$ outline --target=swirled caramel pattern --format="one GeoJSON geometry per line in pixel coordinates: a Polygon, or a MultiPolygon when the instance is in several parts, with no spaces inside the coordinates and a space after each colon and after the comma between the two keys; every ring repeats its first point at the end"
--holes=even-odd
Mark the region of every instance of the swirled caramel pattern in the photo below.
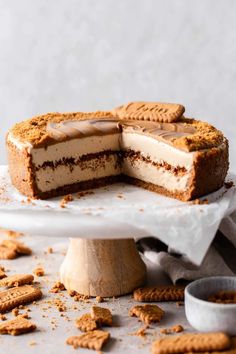
{"type": "Polygon", "coordinates": [[[140,133],[145,135],[149,135],[159,140],[164,140],[170,142],[174,139],[191,135],[195,133],[196,129],[193,127],[186,126],[185,124],[179,122],[173,123],[161,123],[157,122],[139,121],[120,121],[121,126],[123,131],[126,131],[140,133]]]}
{"type": "Polygon", "coordinates": [[[47,131],[53,139],[58,140],[64,140],[68,138],[76,138],[88,136],[99,135],[104,135],[118,133],[120,130],[118,120],[114,119],[115,120],[107,119],[98,119],[100,120],[88,119],[90,120],[74,121],[63,121],[59,123],[49,122],[47,125],[47,131]]]}
{"type": "Polygon", "coordinates": [[[145,121],[135,121],[129,120],[129,121],[113,119],[88,119],[90,120],[76,121],[64,121],[57,123],[49,122],[47,126],[47,131],[54,140],[58,141],[75,138],[79,138],[96,135],[105,135],[118,133],[122,131],[127,132],[148,135],[159,140],[165,141],[169,143],[174,139],[190,135],[195,133],[195,128],[187,126],[183,123],[179,122],[175,123],[165,123],[145,121]]]}

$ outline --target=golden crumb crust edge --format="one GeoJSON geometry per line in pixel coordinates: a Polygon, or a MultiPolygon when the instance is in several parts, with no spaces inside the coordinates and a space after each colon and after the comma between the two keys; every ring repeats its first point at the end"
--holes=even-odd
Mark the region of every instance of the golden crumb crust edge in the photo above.
{"type": "Polygon", "coordinates": [[[44,115],[36,116],[31,118],[15,124],[9,132],[12,136],[20,141],[26,143],[30,143],[34,147],[40,147],[51,144],[55,143],[54,139],[50,136],[46,129],[48,122],[52,122],[59,123],[63,121],[83,120],[90,119],[108,118],[112,118],[111,113],[107,112],[97,111],[98,112],[82,113],[84,112],[61,113],[56,112],[52,113],[48,113],[44,115]]]}

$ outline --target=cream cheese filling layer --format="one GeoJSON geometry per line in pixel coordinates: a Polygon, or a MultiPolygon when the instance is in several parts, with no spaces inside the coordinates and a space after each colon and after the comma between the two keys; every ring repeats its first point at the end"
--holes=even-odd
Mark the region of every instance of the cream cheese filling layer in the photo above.
{"type": "Polygon", "coordinates": [[[123,173],[128,176],[133,177],[142,181],[163,187],[171,191],[185,191],[187,187],[189,178],[190,176],[190,172],[180,176],[176,176],[176,175],[163,168],[162,167],[158,168],[151,164],[149,164],[139,160],[133,161],[128,160],[130,159],[125,159],[123,163],[123,173]]]}
{"type": "Polygon", "coordinates": [[[55,162],[63,158],[70,158],[79,159],[81,156],[89,154],[94,154],[99,152],[111,150],[114,151],[120,151],[120,145],[119,143],[120,139],[120,134],[113,134],[111,135],[97,136],[93,136],[81,138],[78,138],[58,143],[53,145],[49,145],[46,149],[44,148],[32,149],[31,152],[32,157],[32,161],[36,167],[42,165],[46,161],[50,161],[55,162]]]}
{"type": "Polygon", "coordinates": [[[141,134],[129,133],[123,132],[121,139],[121,150],[125,151],[130,149],[141,153],[143,157],[149,158],[156,163],[161,163],[165,162],[174,167],[185,167],[189,171],[192,167],[194,159],[195,152],[187,152],[177,149],[170,145],[157,140],[157,139],[141,134]]]}
{"type": "MultiPolygon", "coordinates": [[[[32,156],[32,161],[36,168],[36,181],[38,189],[43,192],[49,191],[65,185],[108,176],[117,175],[122,173],[135,178],[161,186],[169,190],[186,190],[188,181],[193,164],[196,152],[187,152],[177,149],[154,138],[132,132],[124,132],[107,135],[92,136],[72,139],[42,148],[25,147],[32,156]],[[105,151],[129,151],[140,152],[140,154],[144,157],[153,162],[159,164],[166,163],[174,167],[184,167],[186,171],[183,175],[177,175],[166,169],[164,167],[156,166],[144,161],[125,158],[121,166],[117,163],[118,159],[117,155],[104,156],[92,159],[76,164],[80,157],[90,154],[94,154],[105,151]],[[75,162],[74,166],[60,164],[54,168],[49,166],[41,168],[44,163],[49,161],[54,163],[67,158],[73,158],[75,162]]],[[[10,135],[8,138],[14,144],[15,142],[10,135]]],[[[20,147],[18,142],[17,147],[20,147]]]]}
{"type": "Polygon", "coordinates": [[[119,164],[117,164],[117,156],[113,155],[106,157],[95,158],[91,160],[84,161],[82,165],[75,165],[72,170],[66,165],[61,165],[54,169],[48,167],[39,169],[36,173],[36,180],[37,186],[40,191],[45,192],[67,185],[99,178],[118,175],[120,174],[119,164]]]}
{"type": "Polygon", "coordinates": [[[174,167],[184,167],[188,170],[190,170],[192,166],[195,152],[186,152],[175,148],[169,145],[159,141],[151,137],[140,134],[122,132],[122,134],[116,134],[100,136],[93,136],[74,139],[48,146],[47,148],[31,148],[32,161],[36,167],[41,166],[46,161],[50,161],[55,162],[64,158],[70,158],[79,159],[82,155],[93,154],[104,151],[121,151],[132,150],[140,153],[145,157],[149,158],[156,163],[161,163],[165,162],[174,167]]]}
{"type": "Polygon", "coordinates": [[[91,160],[87,163],[87,168],[83,168],[79,165],[77,165],[71,170],[67,165],[61,165],[54,169],[47,167],[36,172],[36,180],[38,188],[43,192],[46,192],[58,188],[62,186],[104,177],[118,175],[122,173],[128,176],[136,178],[146,182],[158,185],[172,191],[179,190],[186,190],[187,185],[190,174],[189,173],[179,176],[176,175],[163,168],[158,168],[141,160],[131,161],[128,159],[124,159],[122,169],[119,168],[116,157],[113,155],[104,161],[100,158],[91,160]]]}

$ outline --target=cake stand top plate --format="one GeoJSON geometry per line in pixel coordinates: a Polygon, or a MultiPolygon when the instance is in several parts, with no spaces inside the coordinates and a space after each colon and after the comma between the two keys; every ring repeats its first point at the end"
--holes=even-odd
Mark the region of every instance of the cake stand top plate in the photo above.
{"type": "MultiPolygon", "coordinates": [[[[150,192],[137,187],[124,184],[115,184],[88,192],[73,194],[74,200],[66,204],[64,209],[60,206],[62,197],[48,200],[29,200],[17,192],[10,182],[7,166],[0,166],[0,227],[14,230],[35,235],[104,239],[121,238],[137,238],[151,236],[157,237],[175,250],[185,254],[196,264],[200,264],[206,252],[214,237],[219,225],[223,218],[231,214],[236,208],[236,187],[227,189],[223,187],[218,191],[207,196],[209,204],[195,204],[191,202],[185,203],[150,192]]],[[[230,174],[227,179],[236,182],[236,175],[230,174]]]]}

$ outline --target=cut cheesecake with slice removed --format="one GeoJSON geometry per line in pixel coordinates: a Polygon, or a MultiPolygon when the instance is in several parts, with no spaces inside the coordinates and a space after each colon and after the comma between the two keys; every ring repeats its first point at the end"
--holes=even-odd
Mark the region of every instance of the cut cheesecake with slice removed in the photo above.
{"type": "Polygon", "coordinates": [[[222,186],[228,169],[228,143],[222,133],[207,123],[183,117],[184,106],[175,104],[170,104],[135,102],[120,107],[110,112],[80,113],[52,113],[27,120],[17,124],[8,132],[7,141],[9,168],[12,183],[24,195],[43,199],[123,181],[172,197],[185,201],[200,197],[216,190],[222,186]]]}

